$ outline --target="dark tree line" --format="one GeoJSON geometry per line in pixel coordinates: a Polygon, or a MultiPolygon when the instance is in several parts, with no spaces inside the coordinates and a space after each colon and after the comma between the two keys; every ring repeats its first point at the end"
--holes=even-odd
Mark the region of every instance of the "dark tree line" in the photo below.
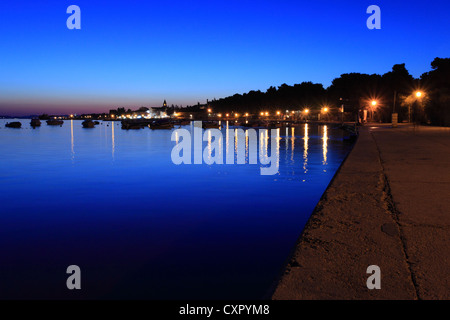
{"type": "Polygon", "coordinates": [[[443,126],[450,126],[450,58],[443,59],[437,58],[431,63],[432,71],[425,73],[421,76],[421,81],[428,94],[428,98],[426,102],[426,112],[432,124],[443,126]]]}
{"type": "MultiPolygon", "coordinates": [[[[421,120],[430,122],[436,125],[450,125],[450,58],[436,58],[431,64],[432,70],[422,75],[420,79],[416,79],[409,73],[404,64],[395,64],[391,71],[382,75],[354,73],[343,74],[338,78],[334,79],[328,88],[324,88],[322,84],[308,82],[292,85],[283,84],[278,87],[270,87],[264,92],[259,90],[208,101],[207,108],[213,108],[215,113],[236,112],[242,113],[247,112],[255,114],[264,111],[268,111],[272,113],[276,111],[308,109],[318,111],[325,106],[337,113],[343,104],[345,112],[357,114],[359,110],[370,107],[370,102],[376,99],[376,120],[390,122],[393,111],[399,113],[399,121],[406,120],[408,116],[408,103],[414,103],[413,95],[418,90],[424,91],[424,96],[419,107],[423,114],[421,120]]],[[[193,111],[199,109],[201,104],[187,108],[193,111]]]]}

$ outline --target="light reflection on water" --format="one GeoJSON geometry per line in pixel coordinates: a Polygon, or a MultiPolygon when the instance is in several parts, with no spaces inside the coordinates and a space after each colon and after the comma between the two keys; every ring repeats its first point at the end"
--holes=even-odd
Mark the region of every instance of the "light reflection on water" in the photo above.
{"type": "MultiPolygon", "coordinates": [[[[2,257],[0,268],[0,298],[72,298],[65,286],[65,271],[68,265],[79,264],[84,275],[82,298],[235,298],[261,298],[277,275],[309,216],[350,147],[342,141],[343,133],[328,126],[307,125],[276,129],[272,147],[268,130],[249,131],[226,124],[218,141],[219,157],[227,158],[227,151],[237,162],[241,152],[246,164],[240,165],[174,165],[171,161],[171,149],[180,140],[171,141],[172,130],[120,130],[120,123],[103,122],[94,129],[84,129],[78,120],[65,121],[62,127],[50,127],[43,122],[41,128],[31,129],[24,119],[22,129],[4,128],[5,120],[0,120],[0,205],[0,250],[2,257]],[[260,161],[248,164],[258,151],[266,161],[274,154],[280,171],[274,176],[260,176],[260,161]],[[227,127],[239,138],[233,141],[227,127]]],[[[202,148],[211,160],[215,137],[209,132],[202,148]]],[[[182,127],[192,132],[193,125],[182,127]]]]}
{"type": "MultiPolygon", "coordinates": [[[[228,126],[224,128],[226,144],[227,148],[225,150],[226,158],[236,164],[256,164],[250,159],[260,159],[261,164],[269,162],[269,154],[272,154],[270,146],[270,141],[273,133],[269,134],[269,129],[239,128],[229,128],[228,126]],[[259,143],[254,138],[255,134],[259,134],[259,143]],[[259,155],[257,152],[258,148],[255,144],[259,144],[259,155]],[[234,141],[234,149],[230,148],[234,141]]],[[[273,155],[279,165],[281,152],[280,149],[280,142],[283,138],[285,146],[284,155],[284,160],[286,163],[289,156],[291,164],[295,162],[295,127],[286,127],[284,138],[280,136],[281,128],[272,129],[275,133],[272,137],[276,141],[275,148],[273,155]]],[[[206,129],[204,132],[206,144],[205,153],[208,160],[207,163],[213,163],[213,157],[217,156],[222,159],[222,136],[217,137],[218,141],[213,140],[211,133],[213,129],[206,129]],[[213,146],[213,143],[219,147],[213,146]]],[[[305,124],[302,130],[304,134],[300,137],[303,141],[302,155],[303,159],[303,173],[308,173],[308,160],[309,136],[310,124],[305,124]]],[[[322,146],[322,164],[325,168],[327,164],[328,142],[328,125],[321,125],[314,127],[321,136],[322,146]]],[[[179,144],[178,133],[175,133],[175,144],[179,144]]]]}

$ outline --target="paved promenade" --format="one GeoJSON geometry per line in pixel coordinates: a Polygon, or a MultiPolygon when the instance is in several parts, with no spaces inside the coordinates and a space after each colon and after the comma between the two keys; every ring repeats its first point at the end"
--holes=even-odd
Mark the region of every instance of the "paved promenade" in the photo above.
{"type": "Polygon", "coordinates": [[[297,244],[292,257],[273,295],[273,299],[450,299],[450,128],[440,128],[403,126],[394,129],[387,126],[367,125],[361,129],[358,141],[319,203],[297,244]],[[381,290],[369,290],[366,285],[367,277],[366,270],[369,265],[378,265],[381,270],[381,290]]]}

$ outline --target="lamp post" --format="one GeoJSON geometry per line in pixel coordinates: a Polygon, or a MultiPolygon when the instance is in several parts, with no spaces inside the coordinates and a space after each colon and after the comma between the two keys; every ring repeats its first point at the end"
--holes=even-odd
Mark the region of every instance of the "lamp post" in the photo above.
{"type": "MultiPolygon", "coordinates": [[[[328,114],[328,109],[329,111],[328,107],[323,107],[322,110],[322,114],[323,112],[324,116],[327,116],[328,114]]],[[[327,119],[328,121],[328,116],[327,119]]]]}
{"type": "Polygon", "coordinates": [[[371,103],[371,110],[372,116],[371,114],[372,123],[374,120],[374,108],[376,107],[377,103],[377,101],[376,100],[372,100],[371,103]]]}
{"type": "MultiPolygon", "coordinates": [[[[419,104],[419,105],[422,110],[422,104],[424,93],[424,92],[419,90],[415,92],[416,99],[415,103],[419,104]]],[[[417,113],[413,108],[412,113],[414,114],[414,118],[416,119],[413,119],[414,123],[414,127],[417,120],[417,113]]],[[[411,118],[411,115],[410,116],[411,118]]]]}
{"type": "Polygon", "coordinates": [[[395,128],[398,126],[398,115],[395,111],[396,99],[397,95],[397,91],[395,89],[394,91],[394,96],[393,105],[392,118],[391,116],[392,127],[395,128]]]}

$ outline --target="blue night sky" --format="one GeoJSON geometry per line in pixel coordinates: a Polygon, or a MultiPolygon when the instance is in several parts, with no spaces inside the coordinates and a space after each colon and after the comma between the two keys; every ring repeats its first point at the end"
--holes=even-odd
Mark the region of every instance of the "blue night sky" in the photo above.
{"type": "Polygon", "coordinates": [[[94,1],[19,1],[0,2],[0,114],[63,113],[94,111],[105,112],[113,107],[160,106],[165,98],[171,104],[192,104],[251,90],[265,90],[272,85],[293,84],[305,81],[321,82],[326,87],[343,72],[381,73],[389,72],[395,63],[405,63],[408,70],[416,77],[430,69],[430,64],[434,57],[450,57],[450,3],[446,1],[299,1],[234,1],[94,1]],[[381,7],[381,30],[370,30],[366,28],[367,8],[371,3],[381,7]],[[81,30],[70,30],[66,28],[67,6],[75,4],[81,8],[81,30]]]}

